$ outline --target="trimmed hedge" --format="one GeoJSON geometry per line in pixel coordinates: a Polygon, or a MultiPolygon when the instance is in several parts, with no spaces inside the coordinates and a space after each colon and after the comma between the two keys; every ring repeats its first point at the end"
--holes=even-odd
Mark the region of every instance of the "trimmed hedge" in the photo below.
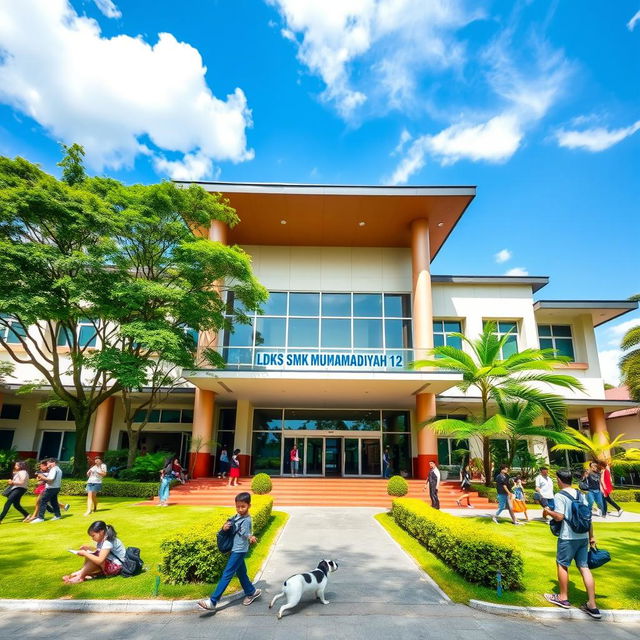
{"type": "MultiPolygon", "coordinates": [[[[640,502],[640,490],[634,489],[614,489],[612,496],[614,501],[619,502],[632,502],[636,501],[640,502]]],[[[491,502],[497,502],[497,491],[495,487],[487,487],[481,484],[472,483],[472,490],[476,492],[481,496],[486,498],[491,502]]],[[[529,504],[536,504],[533,498],[534,488],[527,488],[524,490],[525,496],[525,501],[529,504]]]]}
{"type": "Polygon", "coordinates": [[[403,477],[396,475],[389,478],[387,486],[387,494],[393,496],[401,497],[406,495],[409,489],[407,481],[403,477]]]}
{"type": "MultiPolygon", "coordinates": [[[[165,577],[165,581],[171,584],[204,583],[213,583],[218,580],[229,557],[217,549],[216,534],[228,518],[234,514],[233,509],[216,512],[215,518],[205,520],[178,531],[161,543],[161,550],[163,554],[160,571],[165,577]]],[[[267,496],[253,496],[251,514],[253,521],[253,531],[256,536],[265,529],[269,521],[274,500],[267,496]]]]}
{"type": "MultiPolygon", "coordinates": [[[[158,495],[159,489],[159,482],[132,482],[121,481],[109,478],[104,478],[102,485],[102,489],[99,495],[106,497],[131,497],[148,499],[158,495]]],[[[70,496],[77,496],[86,495],[86,481],[74,479],[66,479],[63,477],[60,494],[70,496]]],[[[32,478],[29,482],[29,491],[32,492],[38,481],[32,478]]]]}
{"type": "Polygon", "coordinates": [[[396,523],[418,540],[430,551],[463,577],[467,581],[495,588],[497,572],[501,572],[504,587],[511,590],[522,589],[523,559],[515,544],[509,538],[484,531],[473,522],[444,513],[427,506],[424,502],[418,499],[401,498],[393,500],[391,513],[396,523]]]}
{"type": "Polygon", "coordinates": [[[272,483],[271,479],[269,475],[265,473],[259,473],[253,477],[251,484],[251,488],[254,494],[259,495],[269,494],[272,489],[272,483]]]}

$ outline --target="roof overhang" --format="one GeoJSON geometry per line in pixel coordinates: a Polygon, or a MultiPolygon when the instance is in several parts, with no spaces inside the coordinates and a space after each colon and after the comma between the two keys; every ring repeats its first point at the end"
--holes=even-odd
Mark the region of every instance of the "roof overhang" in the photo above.
{"type": "Polygon", "coordinates": [[[588,314],[592,315],[593,325],[595,327],[610,321],[638,308],[638,302],[626,300],[622,301],[574,301],[552,300],[542,300],[534,302],[534,311],[537,317],[543,317],[552,320],[565,318],[577,315],[588,314]]]}
{"type": "Polygon", "coordinates": [[[431,275],[431,282],[435,284],[441,283],[445,284],[498,285],[521,285],[530,286],[534,293],[548,284],[550,278],[543,276],[476,276],[454,275],[431,275]]]}
{"type": "Polygon", "coordinates": [[[439,250],[476,194],[475,186],[453,186],[405,187],[244,183],[203,182],[175,181],[179,185],[197,184],[209,192],[222,194],[237,212],[241,221],[228,233],[228,243],[240,245],[383,247],[410,247],[410,223],[417,218],[427,218],[429,222],[431,259],[435,258],[439,250]]]}
{"type": "Polygon", "coordinates": [[[221,402],[247,400],[255,406],[271,407],[356,408],[374,407],[381,408],[412,408],[415,404],[415,394],[424,392],[438,394],[461,382],[462,376],[456,373],[428,373],[408,372],[386,373],[301,371],[244,371],[190,370],[182,373],[189,382],[202,389],[214,391],[221,402]]]}

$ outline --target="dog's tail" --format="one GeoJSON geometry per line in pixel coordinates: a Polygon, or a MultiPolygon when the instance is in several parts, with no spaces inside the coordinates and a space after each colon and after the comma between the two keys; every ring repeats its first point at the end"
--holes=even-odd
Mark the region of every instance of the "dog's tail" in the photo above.
{"type": "Polygon", "coordinates": [[[269,606],[269,608],[272,608],[277,600],[285,596],[285,594],[284,592],[280,592],[274,596],[269,606]]]}

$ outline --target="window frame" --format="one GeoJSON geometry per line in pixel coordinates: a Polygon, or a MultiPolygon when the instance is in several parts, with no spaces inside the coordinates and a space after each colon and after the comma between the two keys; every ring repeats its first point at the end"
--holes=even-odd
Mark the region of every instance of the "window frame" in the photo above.
{"type": "MultiPolygon", "coordinates": [[[[537,327],[539,343],[543,340],[551,340],[552,348],[560,354],[557,348],[557,340],[570,342],[573,355],[571,358],[570,362],[577,362],[576,353],[576,345],[574,340],[573,327],[571,324],[562,324],[538,323],[537,327]],[[554,327],[567,327],[569,330],[570,336],[558,336],[554,335],[554,327]],[[549,327],[550,334],[547,336],[542,336],[540,333],[540,327],[549,327]]],[[[549,348],[540,346],[540,348],[549,348]]]]}
{"type": "MultiPolygon", "coordinates": [[[[487,318],[483,318],[483,328],[487,323],[491,322],[496,325],[496,329],[493,333],[499,340],[511,331],[510,335],[515,337],[516,349],[515,354],[520,353],[520,324],[523,319],[487,318]],[[502,331],[500,328],[500,323],[506,323],[515,324],[515,330],[502,331]]],[[[511,356],[504,357],[503,346],[500,349],[500,359],[504,360],[511,356]]]]}

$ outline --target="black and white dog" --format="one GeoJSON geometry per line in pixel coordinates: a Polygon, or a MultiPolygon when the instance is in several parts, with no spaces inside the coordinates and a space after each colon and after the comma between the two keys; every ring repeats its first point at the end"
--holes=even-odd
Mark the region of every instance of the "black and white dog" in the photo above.
{"type": "Polygon", "coordinates": [[[326,605],[330,602],[324,598],[324,593],[328,583],[328,574],[338,569],[338,564],[332,560],[321,560],[316,569],[308,573],[295,574],[289,578],[284,582],[282,591],[273,597],[273,598],[268,608],[272,608],[277,600],[285,596],[288,602],[279,608],[278,619],[282,617],[284,611],[295,607],[300,601],[304,593],[311,592],[315,592],[316,598],[326,605]]]}

